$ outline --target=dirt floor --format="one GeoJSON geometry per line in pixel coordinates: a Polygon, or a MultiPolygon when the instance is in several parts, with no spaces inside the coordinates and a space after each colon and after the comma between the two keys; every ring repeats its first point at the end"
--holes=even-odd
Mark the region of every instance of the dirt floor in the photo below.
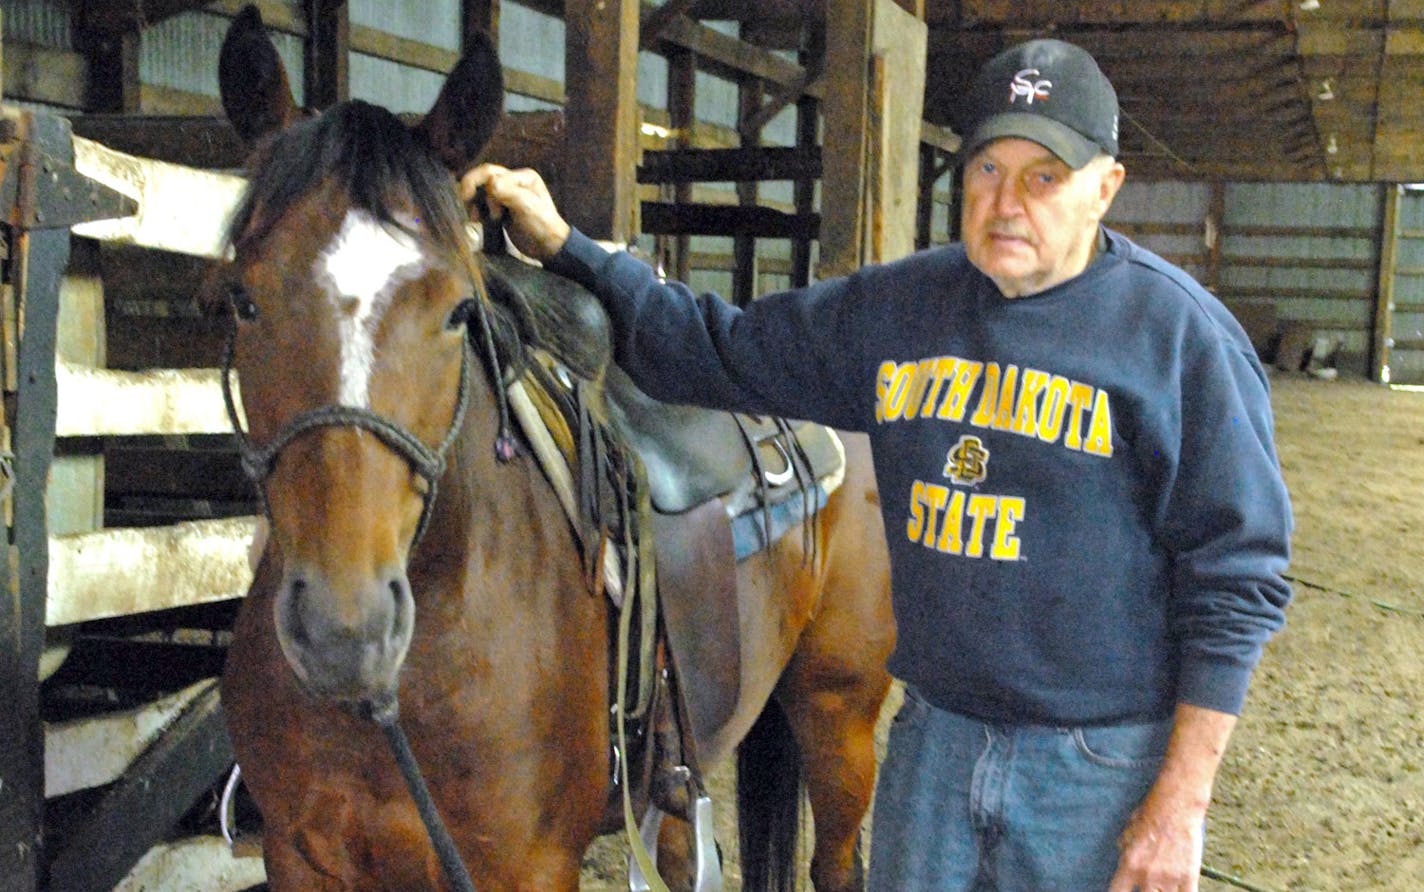
{"type": "MultiPolygon", "coordinates": [[[[1222,770],[1209,823],[1205,862],[1211,878],[1202,880],[1203,892],[1243,889],[1275,892],[1329,892],[1424,889],[1424,547],[1424,394],[1399,392],[1364,383],[1278,375],[1273,381],[1279,447],[1297,518],[1291,575],[1297,592],[1285,627],[1268,648],[1222,770]]],[[[612,837],[599,842],[586,861],[584,892],[626,890],[623,847],[612,837]]],[[[718,766],[712,777],[721,842],[726,852],[727,892],[739,889],[729,766],[718,766]]]]}

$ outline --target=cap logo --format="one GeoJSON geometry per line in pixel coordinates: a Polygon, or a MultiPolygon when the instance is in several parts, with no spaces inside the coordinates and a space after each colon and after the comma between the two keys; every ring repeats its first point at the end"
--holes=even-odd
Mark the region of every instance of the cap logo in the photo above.
{"type": "Polygon", "coordinates": [[[1028,105],[1032,105],[1035,99],[1047,99],[1053,82],[1046,79],[1030,80],[1037,77],[1041,74],[1038,68],[1022,69],[1015,74],[1010,86],[1011,91],[1010,100],[1011,105],[1020,97],[1024,97],[1028,105]]]}

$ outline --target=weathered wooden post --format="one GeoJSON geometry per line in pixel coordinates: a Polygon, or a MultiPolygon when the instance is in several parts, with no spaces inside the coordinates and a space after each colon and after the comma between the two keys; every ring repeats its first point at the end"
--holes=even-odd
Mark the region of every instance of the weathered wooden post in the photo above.
{"type": "Polygon", "coordinates": [[[849,272],[864,264],[900,257],[914,250],[927,33],[925,23],[890,0],[829,0],[826,57],[827,80],[824,103],[821,257],[817,275],[822,278],[849,272]]]}
{"type": "Polygon", "coordinates": [[[566,150],[561,161],[567,194],[559,197],[562,210],[575,226],[595,238],[625,243],[637,228],[636,176],[639,118],[636,83],[640,4],[637,0],[568,0],[564,5],[565,32],[566,150]]]}

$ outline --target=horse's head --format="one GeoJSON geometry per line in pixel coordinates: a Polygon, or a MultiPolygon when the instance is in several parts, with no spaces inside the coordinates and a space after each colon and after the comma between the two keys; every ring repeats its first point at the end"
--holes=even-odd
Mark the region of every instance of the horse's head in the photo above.
{"type": "Polygon", "coordinates": [[[503,95],[498,58],[489,42],[481,41],[454,68],[431,111],[412,128],[385,110],[360,102],[346,102],[306,119],[293,103],[284,68],[253,7],[235,19],[223,45],[219,77],[224,107],[238,132],[253,145],[249,189],[229,228],[234,261],[213,280],[214,296],[232,307],[235,330],[229,359],[239,376],[248,432],[241,439],[245,463],[262,492],[283,572],[274,606],[277,635],[287,660],[309,691],[338,700],[380,701],[392,695],[413,632],[415,607],[406,571],[407,557],[426,521],[448,444],[460,426],[471,373],[465,323],[483,311],[483,292],[465,230],[466,214],[456,194],[455,178],[470,167],[498,121],[503,95]]]}

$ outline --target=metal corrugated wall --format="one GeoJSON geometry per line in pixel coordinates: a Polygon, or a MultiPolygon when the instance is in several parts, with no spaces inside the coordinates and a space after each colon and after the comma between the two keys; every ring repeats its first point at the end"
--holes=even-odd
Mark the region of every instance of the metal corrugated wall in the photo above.
{"type": "Polygon", "coordinates": [[[1221,270],[1221,296],[1229,303],[1270,302],[1282,326],[1307,327],[1313,336],[1334,339],[1342,350],[1337,362],[1342,372],[1365,375],[1370,350],[1379,265],[1380,189],[1374,185],[1318,184],[1232,184],[1226,190],[1223,252],[1221,270]]]}
{"type": "MultiPolygon", "coordinates": [[[[218,97],[217,61],[223,37],[230,22],[228,17],[198,10],[174,16],[140,32],[140,82],[210,97],[218,97]]],[[[271,36],[287,70],[296,102],[300,105],[304,100],[304,51],[302,38],[272,31],[271,36]]],[[[299,4],[292,3],[293,9],[299,9],[299,4]]]]}
{"type": "Polygon", "coordinates": [[[1401,189],[1399,197],[1396,252],[1394,264],[1390,332],[1392,343],[1389,349],[1388,373],[1391,383],[1424,385],[1424,191],[1401,189]]]}
{"type": "MultiPolygon", "coordinates": [[[[1255,336],[1254,326],[1274,326],[1278,338],[1288,331],[1308,340],[1320,337],[1339,347],[1335,362],[1341,373],[1363,376],[1368,373],[1380,265],[1381,188],[1376,185],[1320,183],[1292,184],[1240,183],[1220,185],[1166,181],[1134,182],[1129,177],[1107,219],[1143,245],[1173,261],[1213,289],[1255,336]],[[1219,190],[1219,221],[1211,224],[1213,190],[1219,190]]],[[[1424,273],[1424,243],[1409,248],[1421,252],[1414,261],[1400,259],[1400,268],[1418,267],[1424,273]]],[[[1401,316],[1406,330],[1420,316],[1401,316]]],[[[1424,231],[1424,220],[1414,225],[1424,231]]]]}
{"type": "Polygon", "coordinates": [[[3,38],[54,49],[72,49],[72,20],[68,3],[63,0],[6,0],[0,4],[0,11],[3,15],[3,38]]]}
{"type": "Polygon", "coordinates": [[[1135,182],[1129,179],[1122,187],[1107,217],[1108,225],[1122,231],[1136,242],[1180,266],[1200,281],[1207,281],[1205,230],[1210,194],[1208,185],[1203,183],[1169,182],[1135,182]]]}

